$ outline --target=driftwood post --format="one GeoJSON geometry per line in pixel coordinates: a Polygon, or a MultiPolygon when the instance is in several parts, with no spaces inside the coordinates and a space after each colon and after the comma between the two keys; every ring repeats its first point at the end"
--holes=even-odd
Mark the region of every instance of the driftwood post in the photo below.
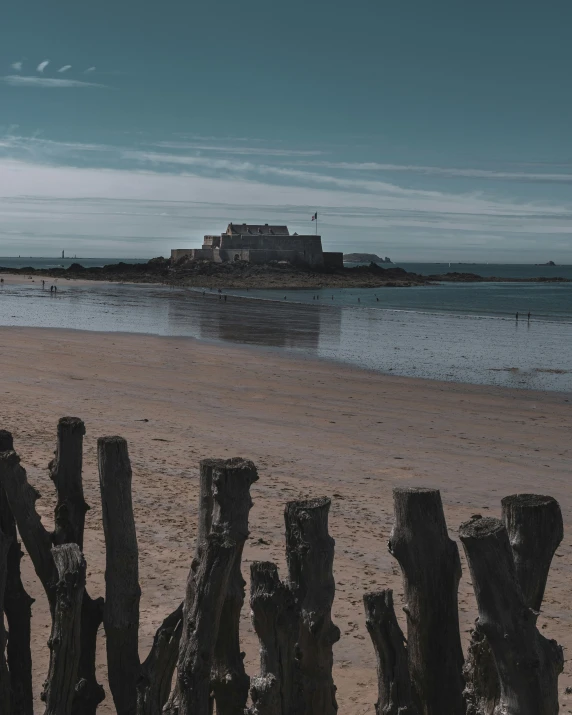
{"type": "Polygon", "coordinates": [[[420,715],[465,715],[462,672],[463,662],[458,619],[458,586],[461,575],[461,566],[456,543],[449,538],[439,491],[425,488],[397,488],[393,490],[394,499],[395,523],[389,540],[389,551],[399,562],[403,575],[407,622],[407,647],[409,667],[416,704],[420,715]]]}
{"type": "Polygon", "coordinates": [[[253,705],[249,715],[290,715],[293,702],[301,701],[294,693],[297,686],[295,675],[295,651],[298,638],[299,615],[291,590],[279,579],[277,566],[269,562],[252,562],[251,567],[251,591],[250,604],[252,612],[252,621],[260,642],[260,676],[251,679],[251,694],[253,705]]]}
{"type": "Polygon", "coordinates": [[[295,501],[287,504],[285,510],[286,536],[286,552],[289,586],[293,594],[299,614],[299,624],[297,648],[297,684],[296,691],[301,697],[301,702],[293,707],[300,707],[295,712],[305,715],[316,713],[323,715],[335,715],[337,708],[332,672],[333,662],[333,645],[340,639],[340,631],[331,621],[331,610],[335,592],[335,584],[333,576],[334,540],[328,533],[328,515],[331,502],[328,498],[318,498],[305,501],[295,501]]]}
{"type": "MultiPolygon", "coordinates": [[[[34,601],[25,590],[21,578],[20,563],[23,553],[17,537],[16,524],[3,488],[0,485],[0,529],[11,541],[7,556],[4,607],[9,634],[7,649],[7,660],[10,673],[11,695],[11,715],[33,715],[32,661],[31,656],[31,607],[34,601]]],[[[13,450],[12,434],[4,430],[0,430],[0,452],[13,450]]]]}
{"type": "Polygon", "coordinates": [[[109,685],[118,715],[135,715],[137,704],[137,682],[140,672],[140,664],[138,650],[139,604],[141,592],[138,577],[138,549],[132,502],[131,485],[132,475],[126,440],[120,437],[113,436],[98,438],[98,456],[103,525],[106,548],[106,563],[105,576],[106,590],[103,622],[105,627],[109,685]]]}
{"type": "MultiPolygon", "coordinates": [[[[502,517],[507,530],[515,566],[516,579],[520,585],[525,604],[536,613],[540,611],[552,558],[563,537],[563,523],[561,511],[557,501],[550,496],[527,494],[515,494],[502,499],[502,517]]],[[[472,635],[464,671],[466,679],[466,695],[468,706],[468,715],[492,715],[499,702],[501,692],[497,670],[492,652],[481,627],[477,624],[472,635]]]]}
{"type": "Polygon", "coordinates": [[[536,629],[536,613],[527,606],[517,579],[515,565],[506,528],[500,520],[489,518],[477,518],[460,525],[460,536],[468,559],[479,612],[478,625],[486,637],[494,657],[500,682],[500,697],[497,711],[507,715],[556,715],[558,711],[558,677],[563,668],[563,650],[555,641],[544,638],[536,629]]]}
{"type": "Polygon", "coordinates": [[[5,653],[6,647],[6,631],[4,625],[4,599],[7,576],[7,558],[11,543],[11,538],[6,535],[0,530],[0,713],[10,715],[11,713],[11,688],[10,675],[5,653]]]}
{"type": "Polygon", "coordinates": [[[393,602],[393,593],[390,589],[365,594],[363,598],[366,615],[366,626],[372,640],[376,654],[378,683],[378,700],[375,706],[376,715],[417,715],[418,711],[413,702],[407,655],[404,636],[396,618],[393,602]]]}
{"type": "Polygon", "coordinates": [[[85,561],[79,547],[73,543],[55,547],[52,552],[59,578],[56,588],[56,601],[49,645],[51,652],[49,670],[42,697],[46,705],[45,715],[71,715],[80,658],[80,635],[81,611],[85,581],[85,561]]]}
{"type": "Polygon", "coordinates": [[[201,497],[197,551],[190,570],[183,613],[183,629],[177,666],[177,684],[165,711],[182,715],[210,715],[212,707],[212,691],[217,694],[217,712],[220,704],[224,707],[233,698],[235,703],[245,705],[248,692],[248,681],[245,694],[240,672],[244,672],[240,650],[236,653],[239,611],[233,610],[233,620],[225,634],[218,630],[228,590],[228,586],[248,534],[248,515],[251,507],[250,486],[258,478],[254,463],[240,459],[219,461],[210,460],[201,466],[201,497]],[[215,651],[219,637],[230,645],[225,659],[215,657],[215,651]],[[220,681],[227,674],[226,684],[220,681]]]}

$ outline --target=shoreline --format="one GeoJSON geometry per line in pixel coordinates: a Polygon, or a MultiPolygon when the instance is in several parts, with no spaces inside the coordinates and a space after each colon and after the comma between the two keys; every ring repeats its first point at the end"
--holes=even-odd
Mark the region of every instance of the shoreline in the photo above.
{"type": "Polygon", "coordinates": [[[235,289],[276,289],[285,290],[353,288],[370,288],[428,286],[444,283],[501,283],[566,284],[572,282],[572,278],[540,276],[532,277],[486,277],[468,272],[450,272],[438,274],[418,274],[394,265],[385,268],[378,264],[346,266],[336,269],[332,268],[312,269],[308,267],[298,267],[285,263],[259,265],[241,262],[233,263],[214,263],[206,261],[184,261],[173,264],[170,259],[156,258],[144,263],[132,264],[122,263],[112,264],[102,267],[84,267],[76,262],[66,269],[7,268],[0,266],[0,273],[39,277],[40,281],[43,276],[53,279],[84,279],[97,281],[165,284],[183,287],[235,289]]]}
{"type": "MultiPolygon", "coordinates": [[[[46,467],[52,456],[57,418],[70,413],[85,420],[84,483],[87,504],[86,541],[90,593],[97,597],[104,592],[105,556],[101,529],[96,458],[96,437],[116,433],[127,438],[133,469],[133,499],[140,551],[141,611],[141,656],[145,658],[156,627],[183,595],[195,537],[199,459],[240,455],[255,461],[261,478],[252,488],[253,506],[243,565],[246,581],[251,560],[274,560],[284,575],[283,508],[288,500],[324,495],[331,497],[330,532],[336,541],[334,568],[336,587],[333,616],[343,635],[334,650],[340,712],[357,715],[373,713],[376,696],[375,656],[366,630],[361,597],[364,592],[382,588],[395,588],[396,612],[403,628],[401,576],[385,546],[393,522],[392,487],[407,484],[440,488],[450,534],[457,541],[457,527],[475,512],[499,516],[501,497],[518,492],[549,493],[560,501],[568,534],[572,497],[568,487],[572,453],[568,439],[572,425],[569,396],[553,393],[390,376],[316,358],[243,346],[212,344],[193,339],[46,328],[3,328],[3,349],[0,355],[3,391],[2,427],[11,431],[30,481],[43,495],[36,504],[46,526],[53,522],[54,492],[46,467]]],[[[572,606],[569,598],[572,545],[567,537],[554,558],[539,626],[544,634],[572,648],[572,606]]],[[[34,679],[38,693],[47,668],[47,602],[26,558],[22,561],[25,583],[33,597],[34,679]]],[[[458,595],[464,647],[477,612],[462,548],[463,575],[458,595]]],[[[248,674],[258,673],[258,643],[245,606],[241,621],[248,674]]],[[[572,703],[562,691],[572,684],[572,662],[567,661],[560,681],[561,703],[572,703]]],[[[111,713],[109,691],[101,715],[111,713]]],[[[103,682],[103,664],[99,660],[98,677],[103,682]]]]}
{"type": "Polygon", "coordinates": [[[27,281],[26,288],[1,291],[3,315],[0,322],[11,326],[74,329],[110,335],[185,336],[227,348],[246,345],[287,356],[301,356],[323,360],[330,364],[360,367],[381,375],[398,375],[463,384],[484,384],[565,393],[572,392],[572,371],[565,355],[572,337],[569,320],[537,316],[529,323],[523,315],[521,328],[511,315],[452,310],[419,310],[414,304],[410,307],[395,295],[401,306],[384,305],[372,297],[373,304],[362,294],[359,307],[355,295],[348,300],[342,291],[335,302],[328,300],[313,301],[290,294],[291,300],[278,300],[283,294],[257,295],[253,292],[240,295],[222,294],[206,291],[204,298],[199,289],[164,286],[120,286],[112,283],[61,285],[56,296],[27,281]],[[492,340],[490,349],[484,354],[481,347],[492,340]]]}

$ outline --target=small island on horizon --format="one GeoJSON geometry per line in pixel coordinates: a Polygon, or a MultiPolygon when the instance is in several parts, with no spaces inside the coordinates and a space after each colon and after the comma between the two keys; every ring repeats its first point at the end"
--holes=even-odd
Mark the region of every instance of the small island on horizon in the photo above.
{"type": "Polygon", "coordinates": [[[390,258],[388,257],[383,258],[374,253],[363,253],[356,252],[352,253],[344,254],[343,257],[344,262],[353,263],[362,263],[366,262],[391,264],[392,262],[390,258]]]}

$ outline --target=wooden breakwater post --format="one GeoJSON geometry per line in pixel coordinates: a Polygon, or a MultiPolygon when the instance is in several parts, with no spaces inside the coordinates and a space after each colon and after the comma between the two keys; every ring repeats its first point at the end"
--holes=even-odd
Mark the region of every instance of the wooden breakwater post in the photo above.
{"type": "MultiPolygon", "coordinates": [[[[20,575],[20,536],[45,591],[52,617],[49,670],[44,689],[47,715],[94,715],[105,693],[95,677],[95,655],[100,623],[106,628],[109,687],[117,715],[211,715],[215,708],[218,715],[335,715],[338,709],[333,674],[333,647],[341,635],[332,620],[334,541],[328,531],[330,500],[324,497],[287,503],[284,514],[287,573],[282,581],[275,563],[252,562],[250,597],[253,624],[260,642],[260,674],[251,678],[245,671],[240,639],[240,617],[246,593],[241,568],[243,549],[249,534],[250,488],[259,476],[253,463],[245,459],[202,460],[196,543],[184,598],[159,626],[147,657],[139,662],[138,640],[140,599],[137,535],[132,500],[132,473],[126,441],[120,437],[99,438],[98,451],[103,526],[106,545],[106,598],[91,599],[86,590],[83,548],[86,506],[82,485],[84,423],[70,416],[58,422],[55,457],[49,466],[57,497],[53,532],[45,529],[35,507],[40,495],[29,482],[9,432],[0,429],[0,613],[6,614],[7,630],[0,619],[0,713],[8,715],[33,715],[30,643],[30,600],[20,575]]],[[[540,495],[517,494],[502,499],[502,520],[474,518],[460,527],[460,538],[468,558],[479,614],[464,667],[459,635],[457,592],[461,572],[458,548],[448,533],[439,491],[430,489],[399,488],[394,490],[395,523],[388,546],[402,569],[407,627],[405,636],[397,620],[391,589],[363,595],[367,626],[376,655],[378,680],[376,715],[555,715],[558,711],[558,678],[563,666],[562,648],[540,634],[536,625],[553,555],[563,537],[562,515],[555,499],[540,495]]]]}

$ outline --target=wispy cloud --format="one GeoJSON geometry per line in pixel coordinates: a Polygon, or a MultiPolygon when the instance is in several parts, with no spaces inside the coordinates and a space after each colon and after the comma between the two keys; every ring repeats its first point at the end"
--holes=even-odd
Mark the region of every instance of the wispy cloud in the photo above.
{"type": "Polygon", "coordinates": [[[185,142],[174,142],[165,141],[155,143],[153,146],[164,148],[186,150],[194,150],[216,152],[238,155],[249,155],[272,156],[282,157],[305,156],[318,156],[323,154],[323,151],[311,150],[302,150],[256,147],[240,147],[224,145],[219,145],[185,142]]]}
{"type": "Polygon", "coordinates": [[[64,73],[70,70],[72,66],[68,64],[63,66],[57,70],[59,74],[60,73],[64,73]]]}
{"type": "Polygon", "coordinates": [[[572,183],[572,174],[564,173],[533,172],[517,171],[519,172],[490,169],[441,167],[418,165],[406,165],[372,162],[338,162],[316,161],[314,162],[303,162],[303,165],[318,168],[325,168],[337,170],[372,172],[406,172],[429,176],[436,176],[446,178],[490,179],[496,180],[542,182],[572,183]]]}
{"type": "Polygon", "coordinates": [[[23,62],[22,61],[18,61],[11,64],[11,68],[16,71],[19,72],[21,71],[23,66],[23,62]]]}
{"type": "MultiPolygon", "coordinates": [[[[287,220],[297,232],[307,231],[309,210],[320,212],[326,245],[367,251],[367,246],[382,245],[389,255],[430,256],[465,256],[476,261],[494,252],[495,259],[513,260],[523,250],[537,262],[548,252],[553,260],[565,263],[572,230],[572,198],[531,198],[531,191],[509,195],[488,185],[486,191],[464,191],[459,181],[445,191],[443,182],[424,181],[425,188],[414,188],[373,175],[355,175],[357,162],[344,170],[322,163],[318,169],[310,162],[260,159],[221,154],[194,156],[105,145],[50,141],[41,136],[19,138],[11,128],[0,140],[0,245],[8,232],[36,231],[40,216],[45,236],[80,235],[87,225],[96,225],[89,241],[126,241],[135,236],[163,236],[156,252],[191,241],[199,245],[202,234],[216,231],[230,220],[287,220]]],[[[226,141],[213,139],[209,145],[218,146],[226,141]]]]}
{"type": "Polygon", "coordinates": [[[83,87],[102,88],[106,85],[69,79],[60,79],[30,76],[12,75],[0,77],[0,81],[6,84],[16,87],[29,87],[52,88],[72,88],[83,87]]]}
{"type": "Polygon", "coordinates": [[[96,67],[94,66],[87,68],[84,73],[86,74],[94,72],[96,69],[96,67]]]}
{"type": "Polygon", "coordinates": [[[39,73],[43,73],[45,69],[48,65],[51,62],[48,60],[44,60],[46,61],[42,61],[37,67],[37,70],[39,73]]]}

